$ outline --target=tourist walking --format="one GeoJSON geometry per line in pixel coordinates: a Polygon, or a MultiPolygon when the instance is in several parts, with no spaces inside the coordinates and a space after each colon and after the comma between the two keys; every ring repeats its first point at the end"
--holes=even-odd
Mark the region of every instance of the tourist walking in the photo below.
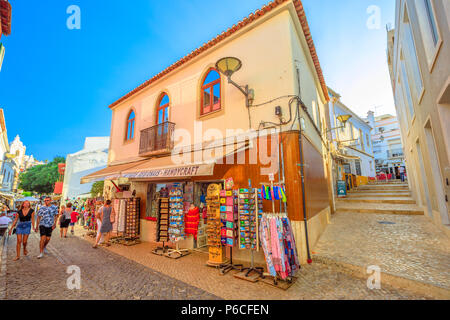
{"type": "Polygon", "coordinates": [[[402,182],[406,181],[405,180],[405,168],[401,166],[399,168],[400,177],[402,182]]]}
{"type": "Polygon", "coordinates": [[[99,219],[100,217],[101,223],[100,233],[101,234],[97,235],[96,241],[93,247],[93,248],[97,248],[101,235],[105,235],[105,244],[106,246],[110,246],[109,240],[110,238],[110,234],[112,230],[112,225],[115,221],[115,213],[114,209],[111,205],[111,200],[107,200],[105,204],[101,209],[101,213],[99,219]]]}
{"type": "Polygon", "coordinates": [[[71,214],[70,227],[71,225],[71,234],[74,235],[74,226],[77,221],[78,221],[79,213],[74,210],[73,210],[71,214]]]}
{"type": "Polygon", "coordinates": [[[39,259],[44,256],[44,252],[47,253],[46,247],[51,239],[52,232],[55,228],[58,214],[58,208],[51,204],[51,197],[46,197],[44,201],[44,205],[39,209],[37,223],[35,230],[37,233],[37,225],[39,226],[40,236],[41,236],[40,241],[40,253],[37,258],[39,259]]]}
{"type": "Polygon", "coordinates": [[[67,203],[65,207],[62,207],[59,220],[60,222],[60,237],[63,238],[61,237],[67,238],[67,233],[69,225],[71,222],[72,206],[71,202],[67,203]]]}
{"type": "Polygon", "coordinates": [[[97,200],[96,205],[101,205],[95,214],[95,216],[97,227],[97,237],[100,237],[98,244],[100,244],[104,242],[104,237],[105,236],[101,235],[100,231],[102,223],[101,218],[100,220],[102,210],[104,206],[102,201],[98,201],[97,200]]]}
{"type": "Polygon", "coordinates": [[[21,206],[15,218],[12,226],[9,232],[10,237],[11,236],[13,229],[16,228],[16,236],[17,240],[16,249],[16,257],[12,260],[16,261],[20,259],[20,253],[22,244],[23,246],[23,253],[26,257],[28,254],[27,247],[27,243],[31,230],[31,228],[35,229],[34,221],[35,211],[32,209],[29,201],[24,201],[21,206]]]}

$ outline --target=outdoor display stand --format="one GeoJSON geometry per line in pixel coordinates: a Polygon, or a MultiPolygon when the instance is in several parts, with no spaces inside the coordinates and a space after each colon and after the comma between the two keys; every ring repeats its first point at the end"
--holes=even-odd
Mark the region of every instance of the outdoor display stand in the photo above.
{"type": "Polygon", "coordinates": [[[227,262],[225,255],[225,251],[222,245],[221,240],[221,231],[220,208],[220,190],[221,188],[219,184],[211,184],[208,186],[206,199],[207,205],[207,240],[209,248],[209,259],[206,265],[214,267],[219,267],[227,262]]]}
{"type": "Polygon", "coordinates": [[[113,200],[113,207],[116,213],[115,220],[113,224],[113,231],[116,235],[115,237],[111,238],[111,242],[128,246],[134,245],[140,243],[140,198],[119,198],[113,200]]]}
{"type": "MultiPolygon", "coordinates": [[[[275,200],[279,200],[282,202],[286,203],[286,196],[284,190],[284,185],[281,183],[274,183],[272,180],[270,184],[262,183],[261,198],[267,200],[271,200],[272,204],[272,213],[264,213],[264,219],[270,219],[275,218],[282,219],[288,219],[287,213],[275,213],[275,200]]],[[[296,278],[292,276],[288,276],[287,275],[285,279],[281,279],[278,274],[272,275],[269,273],[265,273],[262,281],[266,283],[282,289],[286,290],[295,282],[296,278]]],[[[266,256],[272,253],[268,254],[268,248],[264,244],[264,236],[269,236],[266,234],[262,234],[265,232],[262,224],[261,229],[263,248],[266,259],[271,259],[266,256]]],[[[296,249],[294,248],[287,248],[288,250],[291,249],[296,255],[296,249]]],[[[275,236],[269,232],[270,237],[275,236]]],[[[295,247],[295,242],[291,245],[295,247]]],[[[277,239],[280,235],[276,235],[277,239]]],[[[264,224],[263,220],[260,221],[264,224]]],[[[293,233],[292,235],[292,241],[293,239],[293,233]]],[[[272,262],[269,263],[272,265],[272,262]]],[[[300,265],[297,266],[300,268],[300,265]]],[[[286,208],[286,204],[284,207],[286,208]]],[[[280,206],[281,209],[281,203],[280,206]]]]}
{"type": "Polygon", "coordinates": [[[221,221],[222,225],[221,236],[221,243],[226,247],[230,247],[230,262],[220,266],[220,273],[224,274],[232,270],[237,270],[242,271],[243,265],[241,264],[233,264],[233,247],[236,241],[237,227],[237,220],[238,198],[237,194],[231,190],[222,190],[220,199],[221,207],[221,221]]]}
{"type": "Polygon", "coordinates": [[[179,241],[185,239],[184,230],[184,202],[182,186],[180,183],[175,183],[170,191],[169,198],[169,213],[170,211],[169,220],[169,225],[168,232],[170,241],[176,244],[176,249],[169,249],[164,255],[170,258],[178,259],[179,258],[189,254],[188,249],[179,249],[179,241]]]}
{"type": "Polygon", "coordinates": [[[162,255],[167,252],[168,248],[165,243],[169,241],[168,233],[169,219],[169,198],[160,198],[158,201],[158,211],[159,211],[158,215],[157,226],[156,241],[164,243],[162,247],[158,247],[152,251],[153,254],[162,255]]]}
{"type": "Polygon", "coordinates": [[[263,277],[263,268],[254,266],[254,251],[259,251],[259,224],[258,226],[259,217],[262,212],[262,201],[259,197],[258,189],[249,188],[249,189],[243,188],[239,189],[238,202],[238,223],[239,233],[238,237],[239,241],[239,249],[246,250],[250,250],[251,256],[251,267],[243,268],[241,273],[236,274],[235,277],[255,282],[257,281],[258,277],[263,277]],[[251,272],[255,272],[257,275],[250,276],[251,272]]]}
{"type": "Polygon", "coordinates": [[[125,236],[125,241],[121,244],[128,245],[132,245],[140,243],[139,237],[140,231],[140,198],[132,198],[126,200],[126,213],[125,236]]]}

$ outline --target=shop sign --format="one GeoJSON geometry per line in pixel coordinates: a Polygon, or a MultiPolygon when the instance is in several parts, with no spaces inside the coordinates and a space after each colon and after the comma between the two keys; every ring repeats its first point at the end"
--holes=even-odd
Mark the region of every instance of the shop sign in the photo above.
{"type": "Polygon", "coordinates": [[[337,183],[337,193],[338,197],[345,197],[347,196],[346,181],[344,180],[338,180],[337,183]]]}
{"type": "Polygon", "coordinates": [[[127,174],[123,174],[123,177],[130,178],[164,178],[181,177],[200,176],[213,175],[214,164],[208,164],[206,165],[193,165],[176,167],[172,168],[168,168],[148,170],[132,173],[127,174]]]}

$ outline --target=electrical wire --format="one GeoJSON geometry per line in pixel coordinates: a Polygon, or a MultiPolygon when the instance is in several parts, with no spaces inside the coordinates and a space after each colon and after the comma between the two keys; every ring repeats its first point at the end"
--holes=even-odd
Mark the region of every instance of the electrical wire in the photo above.
{"type": "Polygon", "coordinates": [[[297,97],[297,95],[284,95],[286,96],[281,96],[265,102],[255,105],[251,105],[249,106],[250,108],[255,107],[257,107],[272,103],[276,101],[284,98],[288,98],[297,97]]]}

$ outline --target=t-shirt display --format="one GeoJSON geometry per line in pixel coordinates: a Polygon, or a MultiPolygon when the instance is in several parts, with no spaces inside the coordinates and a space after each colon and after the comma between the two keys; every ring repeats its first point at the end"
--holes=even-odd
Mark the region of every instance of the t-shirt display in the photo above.
{"type": "Polygon", "coordinates": [[[126,206],[126,200],[124,199],[120,199],[119,210],[118,228],[118,232],[125,232],[126,206]]]}
{"type": "Polygon", "coordinates": [[[186,235],[191,234],[193,235],[195,240],[197,240],[198,229],[200,218],[199,212],[199,208],[194,206],[192,206],[185,215],[185,233],[186,235]]]}

